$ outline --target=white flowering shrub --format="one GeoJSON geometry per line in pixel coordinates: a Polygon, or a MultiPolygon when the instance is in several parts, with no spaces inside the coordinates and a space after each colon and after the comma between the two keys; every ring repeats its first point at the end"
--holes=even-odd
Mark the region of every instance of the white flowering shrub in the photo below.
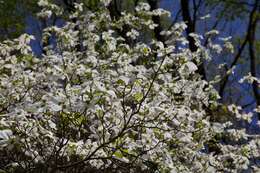
{"type": "MultiPolygon", "coordinates": [[[[197,39],[198,51],[193,53],[185,47],[187,41],[182,34],[185,28],[185,23],[178,23],[169,30],[163,32],[168,34],[166,44],[152,39],[145,43],[142,38],[146,31],[151,32],[156,26],[150,18],[154,15],[164,15],[168,13],[160,9],[151,12],[149,5],[142,3],[136,9],[136,13],[123,13],[119,20],[112,19],[107,8],[109,1],[105,1],[98,11],[86,11],[78,4],[73,18],[77,17],[77,23],[67,21],[63,28],[53,27],[45,29],[45,36],[55,35],[56,43],[54,47],[45,47],[46,55],[40,59],[34,57],[28,45],[32,37],[26,34],[13,41],[7,41],[0,43],[0,172],[166,172],[240,172],[244,170],[259,170],[257,160],[260,156],[260,137],[248,135],[244,129],[235,127],[235,121],[250,121],[250,114],[241,114],[241,110],[232,104],[226,108],[232,118],[221,122],[216,119],[212,119],[213,112],[218,108],[218,95],[211,85],[200,79],[195,62],[199,62],[208,55],[209,50],[204,49],[197,39]],[[131,40],[130,44],[117,32],[126,24],[131,27],[126,36],[131,40]]],[[[59,8],[42,0],[44,15],[48,17],[52,14],[50,7],[59,8]]]]}

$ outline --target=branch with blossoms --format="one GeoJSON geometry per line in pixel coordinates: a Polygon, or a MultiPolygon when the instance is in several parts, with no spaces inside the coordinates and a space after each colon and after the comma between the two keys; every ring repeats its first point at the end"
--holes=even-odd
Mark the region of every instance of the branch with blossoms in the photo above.
{"type": "MultiPolygon", "coordinates": [[[[188,49],[184,33],[186,26],[183,22],[174,24],[171,28],[161,32],[167,40],[163,43],[158,40],[143,38],[155,30],[154,16],[166,16],[170,13],[162,9],[153,9],[146,3],[138,3],[135,12],[123,12],[117,19],[111,18],[108,1],[100,1],[100,10],[85,10],[83,5],[78,3],[71,17],[74,21],[68,21],[61,27],[53,26],[45,29],[45,35],[54,35],[56,43],[54,47],[48,46],[43,58],[38,59],[30,52],[29,41],[32,36],[24,35],[13,41],[7,41],[1,44],[0,77],[0,144],[0,169],[6,172],[98,172],[102,171],[113,172],[213,172],[220,170],[237,172],[249,169],[257,170],[257,164],[253,161],[259,157],[259,136],[252,136],[235,124],[242,121],[250,121],[251,115],[243,113],[240,108],[234,105],[226,106],[221,105],[217,102],[218,96],[216,90],[197,73],[198,67],[194,62],[199,62],[208,57],[211,51],[203,47],[200,43],[200,35],[192,34],[199,50],[192,52],[188,49]],[[126,23],[129,27],[123,38],[119,31],[126,23]],[[220,119],[222,114],[227,114],[232,118],[223,120],[213,117],[217,114],[220,119]],[[130,43],[124,37],[129,37],[130,43]],[[77,49],[80,42],[81,49],[77,49]]],[[[41,15],[46,18],[53,14],[52,9],[60,8],[45,0],[41,0],[39,4],[42,9],[41,15]]]]}

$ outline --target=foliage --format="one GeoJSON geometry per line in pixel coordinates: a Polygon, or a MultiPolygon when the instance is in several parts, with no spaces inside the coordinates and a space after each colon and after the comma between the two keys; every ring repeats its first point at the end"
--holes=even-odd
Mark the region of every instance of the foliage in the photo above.
{"type": "MultiPolygon", "coordinates": [[[[166,44],[152,39],[149,43],[142,42],[143,28],[153,30],[156,26],[151,19],[153,15],[169,15],[166,11],[159,9],[150,11],[147,3],[139,3],[134,13],[122,13],[119,20],[111,19],[108,8],[109,0],[103,0],[98,11],[91,11],[83,9],[81,4],[76,4],[76,10],[71,17],[77,18],[77,22],[67,22],[61,29],[55,26],[44,29],[44,36],[55,35],[57,43],[55,47],[45,47],[46,55],[41,59],[35,58],[28,45],[32,37],[25,34],[14,40],[7,40],[0,44],[0,146],[0,168],[2,172],[153,172],[238,172],[249,169],[259,171],[254,159],[259,158],[260,141],[258,136],[253,136],[246,133],[245,129],[239,128],[233,123],[240,121],[250,121],[250,114],[244,114],[234,104],[222,109],[233,114],[232,122],[226,122],[210,121],[211,111],[216,109],[218,95],[210,84],[202,80],[196,71],[198,67],[192,62],[210,58],[210,50],[205,49],[200,43],[200,36],[193,34],[199,48],[195,53],[188,50],[183,32],[186,26],[183,22],[177,23],[168,30],[162,33],[167,36],[166,44]],[[126,23],[131,29],[127,36],[132,40],[131,45],[116,32],[126,23]],[[143,59],[137,64],[133,62],[139,59],[143,59]]],[[[39,4],[43,10],[38,14],[47,18],[54,14],[59,15],[62,10],[45,0],[40,0],[39,4]]]]}
{"type": "Polygon", "coordinates": [[[3,40],[9,38],[15,38],[19,36],[21,34],[25,32],[26,16],[27,15],[31,15],[36,12],[37,6],[37,0],[0,0],[0,40],[3,40]]]}

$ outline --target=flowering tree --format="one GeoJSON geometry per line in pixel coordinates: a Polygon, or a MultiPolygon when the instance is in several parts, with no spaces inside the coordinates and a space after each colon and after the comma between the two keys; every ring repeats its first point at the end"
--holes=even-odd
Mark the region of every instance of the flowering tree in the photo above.
{"type": "MultiPolygon", "coordinates": [[[[35,58],[28,44],[33,37],[25,34],[14,40],[9,40],[0,44],[0,156],[0,168],[2,172],[169,172],[239,172],[249,169],[259,171],[257,160],[260,156],[260,142],[259,137],[246,134],[246,130],[235,126],[238,121],[250,121],[250,114],[242,114],[240,108],[233,105],[223,108],[223,112],[230,115],[230,118],[222,120],[214,117],[214,113],[222,105],[217,104],[218,95],[209,82],[203,81],[197,71],[197,67],[203,59],[210,59],[210,50],[204,49],[200,42],[200,36],[191,34],[199,48],[193,53],[187,47],[187,41],[183,35],[186,25],[179,22],[167,30],[161,32],[167,39],[164,43],[151,39],[143,39],[157,25],[151,20],[153,16],[169,15],[169,12],[160,9],[150,10],[150,6],[145,3],[139,3],[134,12],[124,13],[116,20],[109,15],[108,0],[101,0],[99,10],[92,11],[84,10],[80,4],[75,4],[76,11],[70,16],[78,22],[68,22],[60,28],[54,26],[45,29],[43,37],[55,36],[55,44],[44,48],[47,54],[41,59],[35,58]],[[130,30],[126,34],[128,39],[122,37],[119,32],[126,23],[130,30]]],[[[48,18],[53,14],[61,15],[62,11],[58,6],[51,4],[46,0],[42,0],[38,2],[42,9],[39,16],[48,18]]]]}

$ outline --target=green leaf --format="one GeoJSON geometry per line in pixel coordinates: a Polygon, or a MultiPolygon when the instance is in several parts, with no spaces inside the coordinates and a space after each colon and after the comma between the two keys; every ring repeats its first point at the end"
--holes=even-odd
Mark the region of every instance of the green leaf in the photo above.
{"type": "Polygon", "coordinates": [[[122,155],[121,151],[116,151],[114,154],[115,157],[119,158],[123,158],[123,153],[122,155]]]}
{"type": "Polygon", "coordinates": [[[128,154],[129,153],[128,149],[121,149],[121,151],[128,154]]]}
{"type": "Polygon", "coordinates": [[[126,84],[125,83],[122,79],[118,79],[120,80],[117,80],[116,84],[117,82],[117,84],[122,86],[126,84]]]}
{"type": "Polygon", "coordinates": [[[143,98],[143,94],[144,93],[138,92],[134,94],[134,100],[138,102],[140,102],[143,98]]]}

